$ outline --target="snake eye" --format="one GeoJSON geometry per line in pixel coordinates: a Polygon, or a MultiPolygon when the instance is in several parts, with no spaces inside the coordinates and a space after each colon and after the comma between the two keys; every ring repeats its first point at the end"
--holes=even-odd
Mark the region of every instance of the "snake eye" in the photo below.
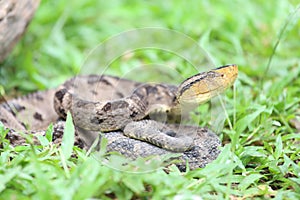
{"type": "Polygon", "coordinates": [[[171,137],[175,137],[176,135],[176,133],[174,131],[170,130],[165,133],[165,134],[171,137]]]}

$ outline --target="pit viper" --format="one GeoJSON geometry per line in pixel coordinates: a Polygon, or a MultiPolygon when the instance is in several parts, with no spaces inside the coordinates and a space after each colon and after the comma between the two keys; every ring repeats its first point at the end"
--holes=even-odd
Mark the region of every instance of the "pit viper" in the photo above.
{"type": "Polygon", "coordinates": [[[161,83],[143,83],[107,75],[81,75],[73,77],[57,88],[41,91],[7,101],[0,105],[0,120],[5,128],[10,129],[6,136],[12,145],[26,145],[26,141],[18,132],[36,135],[45,135],[45,131],[50,123],[54,123],[53,134],[53,142],[60,143],[63,134],[67,112],[71,113],[76,132],[75,145],[84,148],[89,148],[97,138],[105,137],[108,143],[106,148],[108,152],[116,151],[132,159],[156,155],[160,155],[177,152],[181,155],[178,159],[182,161],[176,165],[184,171],[187,161],[191,169],[202,167],[216,158],[220,152],[219,147],[221,143],[216,134],[207,128],[189,125],[183,125],[181,122],[186,112],[195,108],[200,104],[223,92],[234,83],[238,74],[238,65],[226,65],[215,69],[197,74],[185,80],[178,86],[161,83]]]}

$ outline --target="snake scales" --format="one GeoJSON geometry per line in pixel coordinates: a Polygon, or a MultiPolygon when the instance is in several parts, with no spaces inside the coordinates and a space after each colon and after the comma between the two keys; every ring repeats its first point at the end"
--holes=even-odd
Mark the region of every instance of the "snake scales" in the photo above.
{"type": "Polygon", "coordinates": [[[213,132],[206,128],[178,124],[182,116],[181,111],[187,108],[191,109],[215,96],[233,84],[238,74],[237,65],[226,65],[210,71],[201,73],[187,79],[177,87],[173,85],[161,84],[145,84],[107,75],[101,75],[77,76],[67,81],[57,89],[38,92],[0,104],[0,120],[9,131],[6,137],[14,145],[26,144],[25,139],[17,133],[21,131],[36,135],[45,134],[45,130],[50,123],[54,121],[53,141],[59,143],[63,133],[66,114],[68,110],[72,115],[77,134],[75,144],[83,148],[89,148],[101,132],[108,142],[106,151],[116,151],[130,158],[144,157],[152,155],[161,155],[174,152],[179,152],[182,163],[178,164],[179,169],[184,169],[187,160],[191,169],[203,167],[218,156],[220,143],[219,139],[213,132]],[[167,123],[171,121],[176,123],[167,123]]]}

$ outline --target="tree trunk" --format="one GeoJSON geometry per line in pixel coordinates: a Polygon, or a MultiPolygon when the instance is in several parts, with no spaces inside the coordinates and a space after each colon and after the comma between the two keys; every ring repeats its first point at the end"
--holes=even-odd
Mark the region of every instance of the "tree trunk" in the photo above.
{"type": "Polygon", "coordinates": [[[20,38],[24,32],[27,26],[32,18],[35,11],[39,4],[39,0],[0,0],[0,64],[10,52],[14,46],[20,38]]]}

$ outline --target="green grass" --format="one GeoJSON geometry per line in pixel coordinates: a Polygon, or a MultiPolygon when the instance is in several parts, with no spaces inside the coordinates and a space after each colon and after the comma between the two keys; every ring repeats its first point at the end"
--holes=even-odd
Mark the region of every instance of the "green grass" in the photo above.
{"type": "MultiPolygon", "coordinates": [[[[3,138],[5,131],[1,130],[3,147],[0,158],[0,199],[81,199],[94,198],[109,199],[113,198],[124,199],[157,199],[164,198],[192,199],[198,197],[205,199],[263,199],[275,197],[277,199],[300,199],[300,154],[299,150],[300,138],[299,131],[289,121],[300,115],[300,51],[299,47],[300,11],[296,1],[261,1],[192,1],[188,3],[181,1],[98,1],[94,0],[80,1],[53,1],[43,0],[25,35],[8,58],[0,66],[0,92],[2,87],[8,97],[37,90],[55,87],[68,78],[75,75],[82,70],[82,64],[91,49],[101,42],[121,32],[136,28],[151,27],[159,27],[173,29],[189,36],[208,52],[215,67],[227,63],[235,63],[239,65],[239,78],[236,82],[234,91],[229,89],[224,100],[228,116],[220,136],[223,142],[222,152],[218,159],[205,168],[181,173],[173,164],[167,173],[162,169],[147,173],[129,173],[117,171],[100,164],[98,159],[73,146],[73,154],[77,156],[70,157],[72,145],[62,148],[54,146],[44,137],[42,146],[11,147],[3,138]]],[[[113,62],[107,73],[118,75],[130,72],[135,66],[160,64],[172,68],[161,73],[166,75],[158,78],[178,83],[196,72],[191,64],[174,54],[156,49],[135,51],[131,57],[122,56],[113,62]]],[[[181,41],[164,41],[164,46],[174,49],[179,42],[183,43],[180,51],[188,54],[190,50],[184,48],[185,39],[181,41]]],[[[151,69],[139,79],[153,80],[151,69]]],[[[115,47],[115,51],[131,42],[124,40],[115,47]]],[[[201,124],[209,125],[209,118],[203,117],[201,124]]],[[[106,58],[100,55],[90,61],[106,58]]],[[[191,55],[200,59],[204,55],[191,55]]],[[[99,66],[99,71],[103,70],[105,66],[99,66]]]]}

